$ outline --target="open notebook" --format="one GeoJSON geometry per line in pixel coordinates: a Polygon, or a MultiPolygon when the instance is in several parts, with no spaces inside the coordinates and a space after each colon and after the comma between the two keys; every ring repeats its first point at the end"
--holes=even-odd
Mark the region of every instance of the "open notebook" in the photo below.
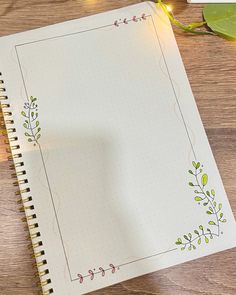
{"type": "Polygon", "coordinates": [[[169,21],[162,12],[149,2],[136,5],[101,14],[9,36],[0,39],[0,68],[4,85],[1,89],[1,102],[19,184],[44,294],[68,295],[83,294],[125,280],[236,246],[235,221],[198,112],[169,21]]]}

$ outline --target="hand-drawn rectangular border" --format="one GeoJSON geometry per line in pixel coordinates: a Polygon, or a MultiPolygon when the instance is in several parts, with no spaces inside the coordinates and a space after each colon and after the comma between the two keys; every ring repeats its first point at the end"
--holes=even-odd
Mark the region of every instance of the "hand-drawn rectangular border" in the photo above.
{"type": "MultiPolygon", "coordinates": [[[[182,120],[185,131],[187,136],[195,159],[196,157],[195,151],[189,133],[180,104],[177,94],[174,87],[169,68],[168,69],[167,63],[158,33],[154,20],[152,15],[146,15],[145,18],[151,18],[152,24],[153,25],[156,37],[156,40],[161,51],[163,60],[167,71],[169,80],[171,84],[176,101],[182,120]]],[[[21,74],[25,92],[28,99],[29,97],[24,76],[20,60],[19,53],[17,50],[18,47],[25,46],[31,44],[60,38],[79,34],[88,32],[102,29],[110,27],[117,26],[117,23],[114,23],[110,24],[81,31],[71,33],[57,36],[28,42],[15,45],[15,50],[21,74]]],[[[59,221],[56,210],[52,192],[51,193],[50,184],[45,163],[43,159],[43,155],[41,153],[42,160],[44,167],[46,177],[48,181],[50,195],[53,206],[59,233],[68,269],[69,274],[70,276],[71,282],[79,280],[79,277],[73,278],[71,273],[68,259],[62,234],[60,227],[59,221]]],[[[138,259],[116,266],[117,268],[134,263],[143,260],[152,258],[159,255],[171,252],[178,249],[174,248],[172,249],[160,252],[138,259]]],[[[84,278],[91,276],[88,274],[83,276],[84,278]]],[[[109,268],[104,270],[107,271],[113,268],[109,268]]],[[[99,271],[94,273],[96,274],[102,272],[99,271]]],[[[133,20],[128,20],[129,22],[133,20]]]]}

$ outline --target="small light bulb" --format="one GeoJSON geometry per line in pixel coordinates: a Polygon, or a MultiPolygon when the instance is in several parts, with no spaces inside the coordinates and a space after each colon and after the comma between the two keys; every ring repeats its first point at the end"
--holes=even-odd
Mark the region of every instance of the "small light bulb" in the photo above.
{"type": "Polygon", "coordinates": [[[168,12],[172,12],[172,7],[167,5],[166,6],[168,12]]]}

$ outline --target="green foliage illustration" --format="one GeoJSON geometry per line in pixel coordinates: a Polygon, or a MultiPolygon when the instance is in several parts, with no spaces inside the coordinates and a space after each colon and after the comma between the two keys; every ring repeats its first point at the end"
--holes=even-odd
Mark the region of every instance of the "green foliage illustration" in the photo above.
{"type": "Polygon", "coordinates": [[[38,111],[37,98],[36,98],[32,96],[30,97],[30,101],[25,103],[24,105],[24,109],[21,113],[25,120],[23,124],[23,125],[26,130],[26,132],[24,133],[27,138],[28,142],[30,142],[34,144],[34,145],[38,144],[38,140],[40,139],[41,135],[40,133],[41,129],[39,125],[38,116],[38,111]]]}
{"type": "Polygon", "coordinates": [[[193,169],[188,171],[193,178],[193,182],[189,182],[189,186],[193,188],[195,196],[194,199],[198,204],[203,206],[206,210],[206,214],[210,216],[209,217],[208,226],[199,225],[196,229],[189,233],[185,234],[182,238],[178,238],[175,244],[181,247],[181,251],[186,249],[191,250],[195,250],[197,246],[202,245],[200,244],[204,243],[208,244],[210,240],[216,237],[220,237],[220,232],[221,224],[227,221],[224,217],[222,210],[222,204],[216,202],[215,197],[216,199],[215,189],[207,189],[208,181],[208,174],[204,173],[200,162],[192,161],[193,169]]]}

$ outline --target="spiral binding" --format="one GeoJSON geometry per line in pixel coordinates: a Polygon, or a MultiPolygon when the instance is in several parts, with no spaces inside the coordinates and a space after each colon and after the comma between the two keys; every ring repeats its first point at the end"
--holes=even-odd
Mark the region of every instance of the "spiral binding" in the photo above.
{"type": "Polygon", "coordinates": [[[6,126],[6,131],[2,132],[3,136],[6,136],[5,143],[9,144],[10,148],[6,148],[6,151],[9,155],[8,160],[14,163],[10,163],[10,169],[14,171],[11,177],[15,179],[13,185],[18,187],[19,189],[15,192],[16,196],[21,196],[21,199],[16,202],[21,205],[20,212],[25,212],[25,217],[21,220],[27,223],[25,230],[29,230],[29,235],[28,239],[32,242],[29,248],[32,248],[34,253],[33,256],[36,261],[33,265],[38,268],[35,276],[38,276],[40,280],[40,284],[42,288],[42,295],[48,295],[53,293],[53,288],[46,288],[51,282],[51,278],[44,278],[49,276],[49,271],[46,267],[47,263],[46,259],[42,259],[46,252],[42,248],[43,244],[40,240],[40,236],[39,225],[37,221],[37,217],[34,212],[35,208],[33,204],[33,199],[31,195],[29,197],[30,189],[24,168],[24,163],[22,159],[22,154],[19,152],[20,146],[17,142],[19,138],[14,134],[16,130],[10,109],[10,105],[8,102],[8,97],[6,94],[6,90],[4,87],[4,81],[2,78],[2,74],[0,71],[0,101],[3,115],[3,119],[1,122],[1,126],[6,126]]]}

